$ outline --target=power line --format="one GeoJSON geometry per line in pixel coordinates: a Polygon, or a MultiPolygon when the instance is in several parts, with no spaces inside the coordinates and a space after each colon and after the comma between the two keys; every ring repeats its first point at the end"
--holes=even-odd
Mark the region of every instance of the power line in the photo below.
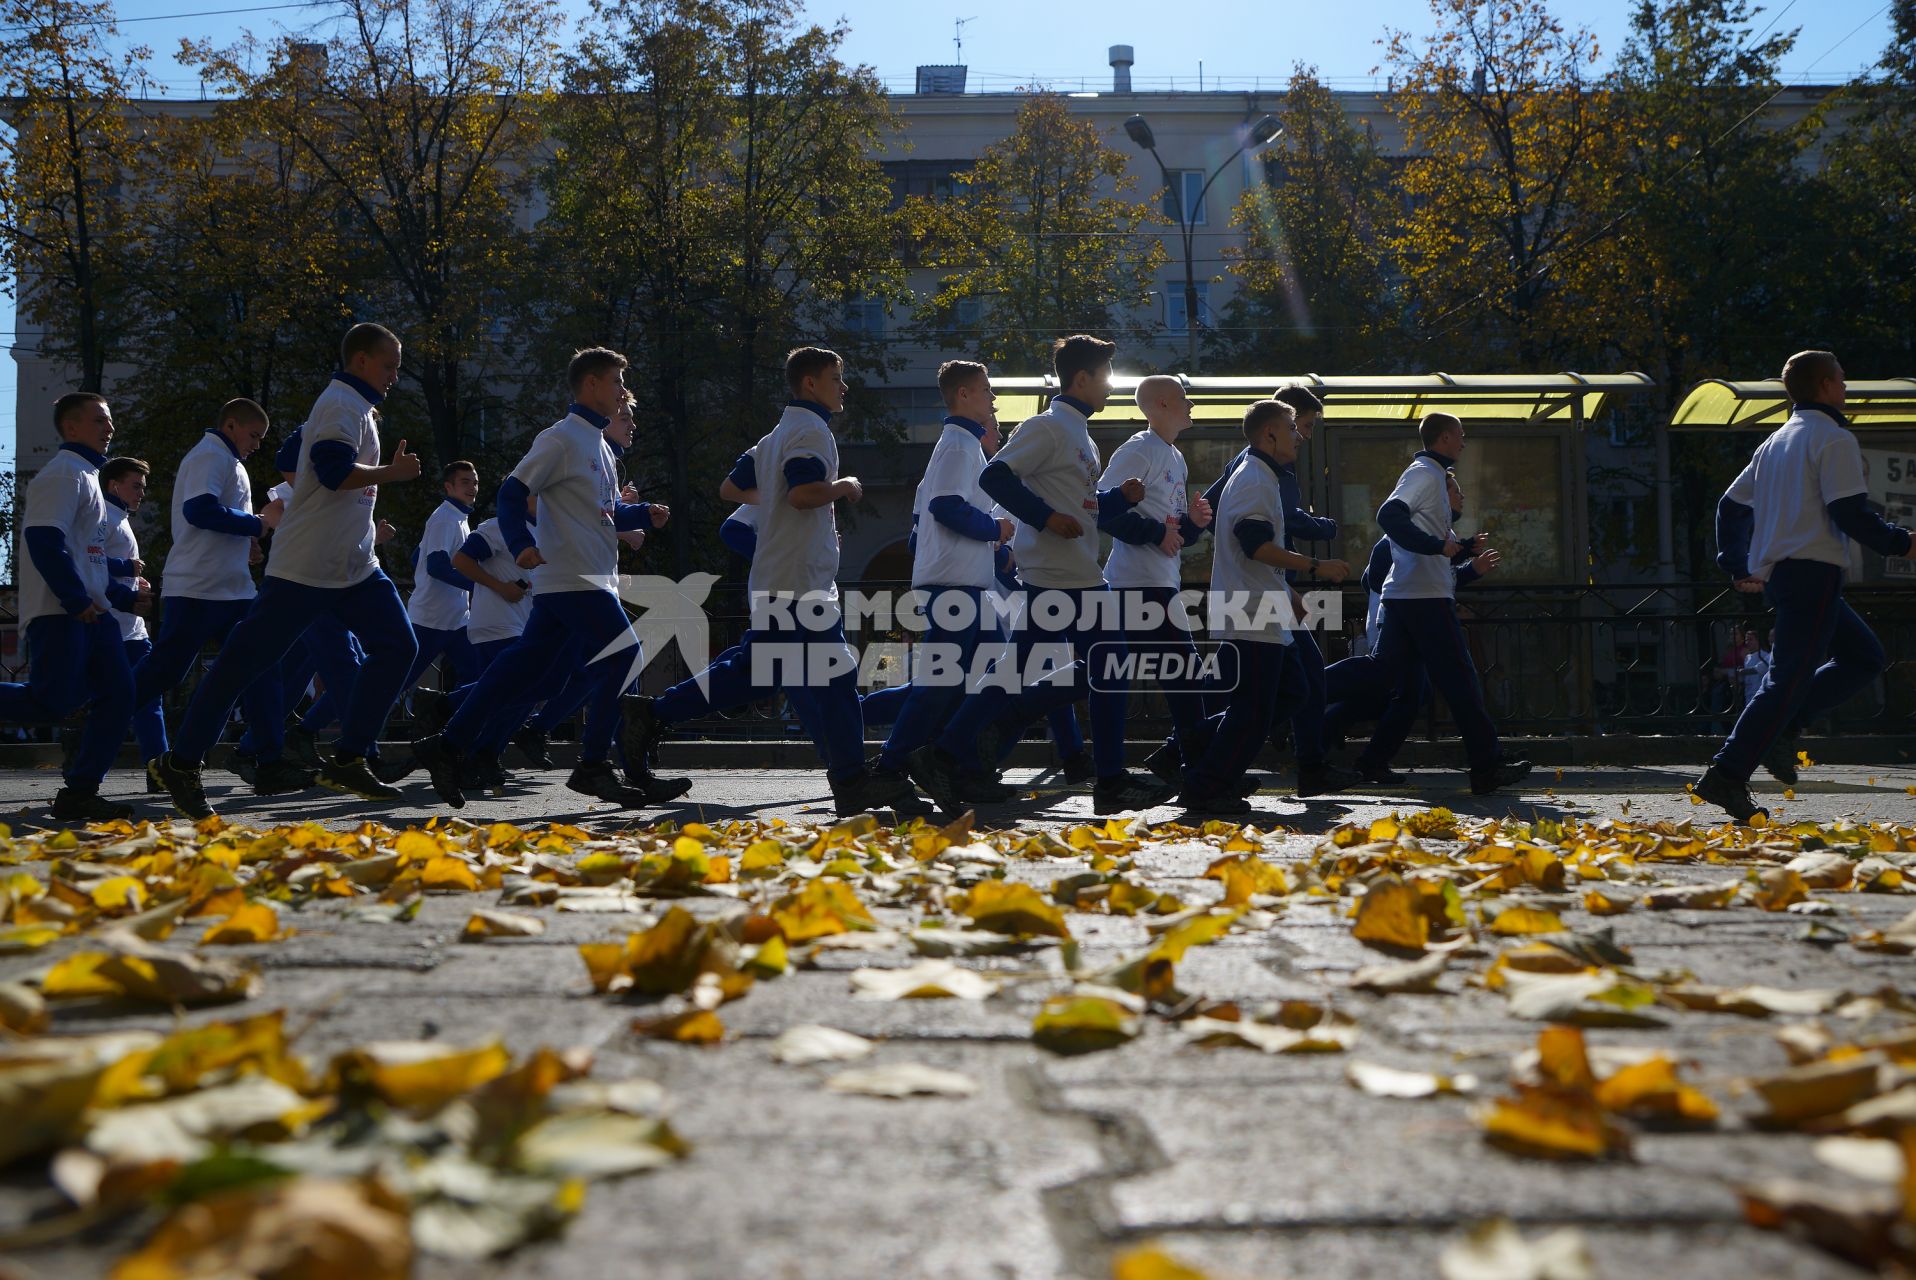
{"type": "MultiPolygon", "coordinates": [[[[70,20],[66,25],[116,27],[134,23],[171,21],[208,16],[221,16],[296,9],[333,7],[337,0],[299,0],[295,2],[216,10],[194,11],[169,14],[70,20]]],[[[43,29],[45,24],[0,28],[0,32],[9,34],[43,29]]]]}

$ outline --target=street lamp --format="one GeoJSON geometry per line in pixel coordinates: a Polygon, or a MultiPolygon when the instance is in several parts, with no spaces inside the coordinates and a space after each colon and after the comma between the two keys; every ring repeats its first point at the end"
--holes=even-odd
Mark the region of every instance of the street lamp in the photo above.
{"type": "MultiPolygon", "coordinates": [[[[1198,362],[1197,345],[1198,306],[1194,267],[1192,210],[1185,209],[1181,182],[1174,181],[1171,172],[1157,152],[1154,135],[1149,123],[1141,114],[1134,114],[1123,123],[1124,130],[1134,144],[1151,155],[1158,163],[1166,186],[1173,193],[1184,255],[1187,359],[1191,372],[1196,372],[1198,362]]],[[[1282,134],[1282,127],[1272,115],[1265,115],[1255,122],[1238,148],[1212,171],[1201,188],[1194,205],[1201,207],[1210,187],[1226,168],[1248,150],[1266,145],[1282,134]]]]}

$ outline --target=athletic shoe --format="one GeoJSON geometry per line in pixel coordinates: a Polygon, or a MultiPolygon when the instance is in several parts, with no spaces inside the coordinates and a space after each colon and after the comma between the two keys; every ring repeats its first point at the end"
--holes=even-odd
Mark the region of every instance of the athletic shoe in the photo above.
{"type": "Polygon", "coordinates": [[[532,768],[544,770],[553,768],[554,764],[548,749],[548,738],[544,732],[527,725],[509,739],[532,768]]]}
{"type": "Polygon", "coordinates": [[[303,791],[314,785],[315,779],[313,772],[282,757],[271,761],[256,764],[251,780],[256,795],[269,796],[303,791]]]}
{"type": "Polygon", "coordinates": [[[316,734],[296,723],[287,725],[284,737],[286,746],[307,766],[317,769],[325,763],[319,751],[316,734]]]}
{"type": "Polygon", "coordinates": [[[460,782],[462,758],[459,752],[440,735],[436,734],[417,740],[412,747],[417,766],[427,771],[433,790],[445,804],[456,809],[464,806],[465,798],[460,782]]]}
{"type": "Polygon", "coordinates": [[[951,753],[936,745],[927,745],[908,754],[906,772],[909,779],[943,812],[955,816],[965,811],[960,792],[961,763],[951,753]]]}
{"type": "Polygon", "coordinates": [[[393,785],[407,777],[419,767],[414,753],[402,747],[390,756],[384,754],[370,759],[369,767],[374,776],[383,783],[393,785]]]}
{"type": "Polygon", "coordinates": [[[620,711],[622,724],[621,747],[628,763],[638,760],[647,770],[656,752],[657,745],[664,735],[667,727],[658,720],[655,710],[655,699],[649,696],[632,694],[620,697],[620,711]]]}
{"type": "Polygon", "coordinates": [[[249,785],[256,784],[259,771],[259,762],[257,756],[241,752],[236,749],[230,754],[228,769],[249,785]]]}
{"type": "Polygon", "coordinates": [[[961,768],[958,775],[958,793],[961,800],[967,804],[998,804],[1010,801],[1018,796],[1018,789],[1002,781],[997,774],[983,770],[961,768]]]}
{"type": "Polygon", "coordinates": [[[1734,779],[1712,764],[1692,786],[1691,791],[1697,797],[1726,811],[1738,822],[1747,825],[1758,813],[1768,818],[1768,810],[1757,806],[1746,784],[1734,779]]]}
{"type": "Polygon", "coordinates": [[[1777,738],[1763,754],[1760,760],[1761,766],[1777,780],[1789,786],[1795,785],[1800,777],[1797,758],[1797,738],[1792,735],[1784,735],[1777,738]]]}
{"type": "Polygon", "coordinates": [[[1407,784],[1411,779],[1406,774],[1394,771],[1387,765],[1366,766],[1361,764],[1357,767],[1356,772],[1361,780],[1376,785],[1394,786],[1407,784]]]}
{"type": "Polygon", "coordinates": [[[1253,812],[1253,807],[1246,797],[1230,792],[1203,788],[1186,788],[1175,797],[1178,805],[1187,812],[1207,815],[1226,816],[1241,816],[1253,812]]]}
{"type": "Polygon", "coordinates": [[[836,816],[845,817],[887,809],[897,811],[900,818],[923,813],[926,809],[919,800],[911,779],[903,770],[872,770],[868,769],[852,777],[830,783],[836,816]]]}
{"type": "Polygon", "coordinates": [[[1364,779],[1355,771],[1327,763],[1308,767],[1299,766],[1296,794],[1300,798],[1318,795],[1339,793],[1357,787],[1364,779]]]}
{"type": "Polygon", "coordinates": [[[645,792],[626,786],[619,778],[610,763],[604,760],[588,764],[582,764],[573,769],[565,785],[574,792],[629,807],[639,807],[647,803],[645,792]]]}
{"type": "Polygon", "coordinates": [[[1093,789],[1093,812],[1099,814],[1146,809],[1165,803],[1178,793],[1177,789],[1156,780],[1149,780],[1125,771],[1106,778],[1098,779],[1093,789]]]}
{"type": "Polygon", "coordinates": [[[1516,784],[1528,776],[1532,770],[1532,763],[1526,760],[1502,762],[1486,769],[1472,769],[1469,774],[1470,788],[1472,794],[1480,795],[1492,793],[1500,788],[1516,784]]]}
{"type": "Polygon", "coordinates": [[[174,754],[170,751],[152,759],[148,766],[149,778],[160,786],[169,796],[177,810],[186,817],[196,820],[214,816],[214,811],[205,795],[199,766],[188,766],[174,762],[174,754]]]}
{"type": "Polygon", "coordinates": [[[496,792],[502,790],[507,780],[497,753],[486,752],[473,754],[465,759],[462,780],[462,789],[468,792],[496,792]]]}
{"type": "Polygon", "coordinates": [[[1183,785],[1183,766],[1181,753],[1176,742],[1168,740],[1142,761],[1146,769],[1168,785],[1176,787],[1183,785]]]}
{"type": "Polygon", "coordinates": [[[401,791],[380,781],[371,771],[365,757],[342,755],[335,752],[333,759],[318,770],[314,779],[317,784],[329,789],[371,800],[390,800],[400,798],[401,791]]]}
{"type": "Polygon", "coordinates": [[[158,781],[154,779],[150,771],[151,760],[146,762],[145,772],[144,791],[148,794],[165,794],[165,789],[158,781]]]}
{"type": "Polygon", "coordinates": [[[1237,780],[1234,790],[1236,794],[1246,799],[1255,795],[1266,787],[1266,775],[1256,770],[1248,770],[1245,774],[1237,780]]]}
{"type": "Polygon", "coordinates": [[[644,793],[649,804],[664,805],[676,800],[687,793],[693,784],[689,777],[660,777],[648,769],[634,770],[628,767],[625,776],[626,784],[644,793]]]}
{"type": "Polygon", "coordinates": [[[1095,765],[1089,753],[1081,750],[1062,762],[1061,770],[1065,781],[1072,785],[1081,785],[1095,781],[1095,765]]]}
{"type": "Polygon", "coordinates": [[[133,817],[131,807],[110,802],[98,795],[97,790],[65,786],[57,791],[51,805],[51,814],[54,819],[64,822],[104,822],[133,817]]]}
{"type": "Polygon", "coordinates": [[[449,696],[443,692],[423,688],[413,690],[411,701],[414,739],[418,739],[438,733],[450,719],[454,711],[449,696]]]}

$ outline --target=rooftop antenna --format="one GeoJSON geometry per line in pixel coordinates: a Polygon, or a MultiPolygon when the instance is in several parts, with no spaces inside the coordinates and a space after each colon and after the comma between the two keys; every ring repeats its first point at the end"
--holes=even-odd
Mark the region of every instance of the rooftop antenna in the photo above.
{"type": "Polygon", "coordinates": [[[954,20],[954,30],[955,62],[962,63],[962,27],[970,22],[977,21],[977,16],[963,18],[954,20]]]}

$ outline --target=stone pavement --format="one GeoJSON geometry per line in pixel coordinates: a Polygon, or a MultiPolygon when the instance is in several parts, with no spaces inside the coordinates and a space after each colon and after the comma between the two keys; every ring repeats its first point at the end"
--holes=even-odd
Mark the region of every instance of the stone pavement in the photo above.
{"type": "MultiPolygon", "coordinates": [[[[1786,1067],[1774,1021],[1659,1008],[1659,1028],[1588,1031],[1591,1044],[1670,1047],[1726,1114],[1715,1132],[1643,1134],[1632,1160],[1570,1165],[1524,1159],[1486,1147],[1467,1098],[1392,1100],[1365,1096],[1343,1079],[1351,1057],[1419,1071],[1474,1072],[1494,1095],[1540,1027],[1511,1017],[1502,998],[1449,974],[1439,995],[1360,995],[1347,987],[1352,971],[1381,958],[1354,941],[1340,907],[1297,905],[1262,932],[1238,932],[1188,952],[1176,970],[1179,988],[1250,1007],[1290,997],[1332,1002],[1360,1024],[1352,1052],[1287,1056],[1185,1047],[1161,1020],[1119,1049],[1063,1059],[1033,1047],[1030,1022],[1045,997],[1065,988],[1056,953],[964,961],[1009,979],[990,1000],[856,1000],[848,970],[913,963],[908,953],[830,952],[722,1009],[732,1042],[711,1049],[639,1039],[629,1029],[635,1006],[592,994],[576,944],[622,938],[637,918],[540,911],[545,935],[472,946],[456,942],[467,915],[496,894],[429,897],[416,921],[392,926],[303,914],[290,941],[228,950],[262,966],[266,989],[249,1004],[186,1014],[193,1022],[282,1007],[307,1028],[297,1047],[312,1062],[361,1041],[418,1038],[592,1047],[597,1078],[648,1077],[664,1085],[691,1157],[657,1172],[596,1184],[564,1235],[485,1264],[424,1259],[417,1274],[433,1278],[634,1276],[736,1280],[1109,1277],[1116,1252],[1148,1239],[1219,1277],[1400,1277],[1436,1275],[1436,1258],[1471,1222],[1507,1216],[1529,1236],[1566,1224],[1583,1230],[1602,1277],[1819,1277],[1857,1274],[1811,1247],[1745,1225],[1729,1179],[1781,1173],[1842,1186],[1801,1135],[1759,1133],[1740,1120],[1736,1080],[1786,1067]],[[821,1023],[882,1041],[867,1065],[911,1061],[963,1072],[981,1086],[973,1097],[890,1100],[826,1093],[822,1082],[842,1066],[792,1067],[771,1060],[770,1039],[797,1023],[821,1023]]],[[[1685,969],[1707,984],[1910,991],[1913,960],[1803,942],[1804,917],[1747,910],[1635,912],[1597,922],[1565,899],[1570,926],[1610,925],[1642,969],[1685,969]]],[[[1270,862],[1300,862],[1333,825],[1443,803],[1461,816],[1707,818],[1681,794],[1691,769],[1543,769],[1520,794],[1472,799],[1458,774],[1425,770],[1400,797],[1356,796],[1302,803],[1270,790],[1256,800],[1270,862]]],[[[658,818],[831,820],[821,776],[811,771],[699,772],[688,803],[658,818]]],[[[1790,819],[1916,820],[1916,769],[1816,768],[1783,806],[1790,819]]],[[[235,822],[418,823],[437,814],[423,785],[383,812],[329,795],[263,802],[239,797],[209,770],[211,799],[235,822]]],[[[475,821],[568,822],[611,831],[617,812],[570,796],[554,774],[505,799],[476,801],[459,815],[475,821]]],[[[135,1241],[112,1231],[0,1260],[21,1277],[95,1276],[135,1241]]],[[[1204,903],[1220,890],[1201,875],[1218,850],[1186,843],[1144,844],[1135,863],[1152,886],[1204,903]]],[[[1034,797],[980,825],[1057,828],[1089,818],[1088,799],[1033,776],[1034,797]]],[[[1149,946],[1140,918],[1070,914],[1088,969],[1149,946]]],[[[26,828],[58,779],[49,769],[0,775],[0,820],[26,828]]],[[[1910,910],[1905,897],[1837,894],[1844,928],[1884,928],[1910,910]]],[[[48,1200],[42,1174],[0,1177],[0,1231],[48,1200]]],[[[58,1012],[56,1033],[173,1025],[166,1014],[91,1019],[58,1012]]],[[[1009,876],[1045,889],[1083,861],[1033,857],[1012,862],[1009,876]]],[[[0,980],[45,965],[45,956],[0,956],[0,980]]],[[[917,912],[875,907],[881,926],[912,927],[917,912]]],[[[131,798],[141,780],[128,771],[110,778],[107,793],[131,798]]],[[[1724,868],[1673,868],[1676,879],[1722,880],[1724,868]]],[[[689,899],[695,913],[711,914],[726,901],[689,899]]]]}

